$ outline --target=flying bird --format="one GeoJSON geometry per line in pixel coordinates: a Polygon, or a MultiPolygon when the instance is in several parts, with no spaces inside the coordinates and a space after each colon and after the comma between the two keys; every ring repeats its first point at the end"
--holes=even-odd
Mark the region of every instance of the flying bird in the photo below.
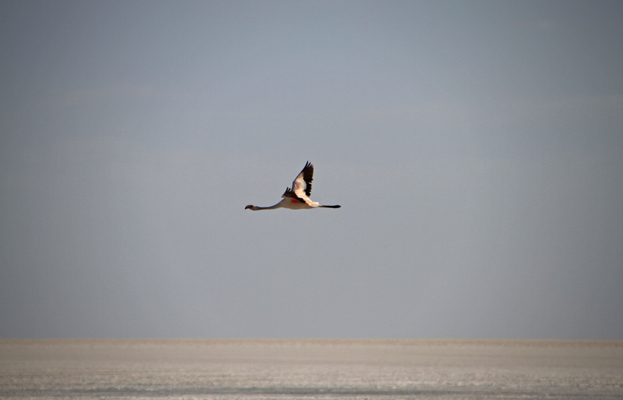
{"type": "Polygon", "coordinates": [[[312,164],[308,161],[303,169],[292,183],[292,188],[286,188],[286,190],[282,196],[283,200],[273,206],[267,207],[260,207],[253,205],[247,205],[244,209],[250,209],[254,211],[261,210],[268,210],[280,208],[286,208],[296,210],[318,208],[340,208],[340,205],[322,205],[317,202],[313,202],[310,198],[314,168],[312,164]]]}

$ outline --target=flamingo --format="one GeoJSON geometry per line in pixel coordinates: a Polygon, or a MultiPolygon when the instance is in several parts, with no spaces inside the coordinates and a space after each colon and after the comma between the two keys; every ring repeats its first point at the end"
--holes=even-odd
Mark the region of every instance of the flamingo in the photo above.
{"type": "Polygon", "coordinates": [[[312,164],[308,161],[303,169],[292,183],[292,188],[286,188],[286,190],[282,196],[283,200],[273,206],[267,207],[260,207],[253,205],[247,205],[244,209],[250,209],[254,211],[263,210],[268,210],[280,208],[285,208],[294,210],[318,208],[340,208],[340,205],[322,205],[317,202],[313,202],[310,198],[314,168],[312,164]]]}

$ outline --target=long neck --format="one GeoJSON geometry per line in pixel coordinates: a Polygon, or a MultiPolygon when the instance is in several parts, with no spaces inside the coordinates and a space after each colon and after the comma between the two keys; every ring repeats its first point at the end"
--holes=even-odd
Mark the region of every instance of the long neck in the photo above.
{"type": "Polygon", "coordinates": [[[261,207],[255,206],[254,211],[261,210],[267,210],[276,209],[282,207],[282,206],[281,202],[269,207],[261,207]]]}
{"type": "Polygon", "coordinates": [[[341,208],[341,206],[339,205],[321,205],[318,207],[329,208],[341,208]]]}

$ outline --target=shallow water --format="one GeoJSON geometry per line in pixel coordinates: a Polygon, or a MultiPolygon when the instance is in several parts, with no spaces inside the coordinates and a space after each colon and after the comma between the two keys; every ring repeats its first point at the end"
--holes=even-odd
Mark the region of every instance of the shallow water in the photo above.
{"type": "Polygon", "coordinates": [[[89,340],[0,340],[0,397],[4,399],[45,398],[102,399],[124,398],[235,399],[490,399],[594,399],[623,399],[623,342],[563,341],[419,340],[89,340]]]}

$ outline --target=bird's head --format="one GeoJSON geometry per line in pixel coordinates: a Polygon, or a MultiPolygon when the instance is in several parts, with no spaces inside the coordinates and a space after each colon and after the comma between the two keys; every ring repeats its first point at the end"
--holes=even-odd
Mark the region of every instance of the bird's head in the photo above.
{"type": "Polygon", "coordinates": [[[245,207],[245,211],[247,209],[256,210],[256,206],[254,205],[248,205],[245,207]]]}

